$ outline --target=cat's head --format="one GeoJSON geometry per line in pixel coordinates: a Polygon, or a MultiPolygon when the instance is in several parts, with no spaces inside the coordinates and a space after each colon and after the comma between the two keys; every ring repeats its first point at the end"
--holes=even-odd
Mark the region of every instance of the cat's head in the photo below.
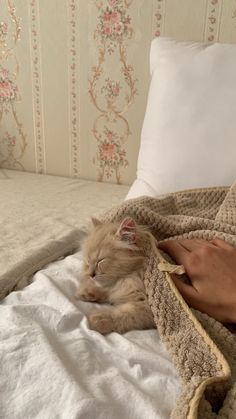
{"type": "Polygon", "coordinates": [[[139,230],[140,228],[131,217],[125,219],[120,223],[101,223],[100,221],[93,219],[93,229],[85,241],[83,246],[84,266],[84,274],[90,277],[94,280],[96,285],[108,287],[114,285],[118,280],[134,273],[142,268],[144,261],[144,255],[141,247],[140,249],[138,237],[140,233],[139,230]]]}

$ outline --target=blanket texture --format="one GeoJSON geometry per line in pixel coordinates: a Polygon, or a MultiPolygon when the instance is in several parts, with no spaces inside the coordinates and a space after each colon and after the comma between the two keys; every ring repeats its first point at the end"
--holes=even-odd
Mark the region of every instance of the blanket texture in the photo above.
{"type": "MultiPolygon", "coordinates": [[[[217,418],[232,419],[236,417],[236,337],[223,325],[206,315],[188,307],[176,288],[170,276],[171,266],[169,262],[163,264],[163,254],[157,250],[156,246],[150,243],[146,249],[148,258],[144,279],[150,305],[161,337],[171,355],[182,382],[182,392],[171,415],[172,419],[209,419],[217,418]]],[[[198,238],[209,240],[216,237],[221,238],[236,246],[236,181],[231,188],[216,188],[196,190],[174,193],[159,199],[144,197],[124,202],[121,206],[108,212],[103,219],[107,221],[118,221],[126,216],[131,216],[140,224],[148,226],[154,237],[159,241],[167,239],[198,238]]]]}

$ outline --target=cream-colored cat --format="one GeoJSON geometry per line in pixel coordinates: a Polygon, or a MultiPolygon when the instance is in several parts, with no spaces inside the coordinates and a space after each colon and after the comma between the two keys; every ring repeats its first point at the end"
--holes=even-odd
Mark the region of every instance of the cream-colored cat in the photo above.
{"type": "Polygon", "coordinates": [[[103,224],[97,220],[93,220],[94,228],[85,241],[83,247],[84,264],[81,282],[78,289],[77,297],[85,301],[110,304],[110,307],[104,307],[104,309],[95,311],[88,316],[88,320],[90,328],[104,334],[114,332],[123,333],[135,329],[149,329],[155,327],[152,313],[148,303],[143,281],[143,271],[145,258],[144,253],[144,248],[148,233],[142,228],[136,224],[132,218],[127,218],[120,223],[109,223],[103,224]]]}

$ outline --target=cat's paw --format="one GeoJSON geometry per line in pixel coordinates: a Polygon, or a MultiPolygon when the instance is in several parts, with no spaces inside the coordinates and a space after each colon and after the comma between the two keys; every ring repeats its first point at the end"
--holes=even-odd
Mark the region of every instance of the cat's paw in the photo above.
{"type": "Polygon", "coordinates": [[[104,335],[105,335],[114,331],[114,322],[110,314],[106,312],[94,312],[96,313],[91,313],[88,317],[88,321],[90,329],[94,330],[104,335]]]}
{"type": "Polygon", "coordinates": [[[95,292],[92,291],[86,288],[81,289],[83,290],[78,289],[75,295],[75,298],[87,302],[97,302],[99,299],[95,292]]]}

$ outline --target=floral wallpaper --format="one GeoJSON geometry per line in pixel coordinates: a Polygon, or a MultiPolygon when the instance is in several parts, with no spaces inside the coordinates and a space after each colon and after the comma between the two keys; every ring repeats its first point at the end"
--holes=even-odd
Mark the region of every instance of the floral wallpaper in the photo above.
{"type": "Polygon", "coordinates": [[[130,7],[134,0],[127,1],[117,0],[108,0],[108,2],[97,1],[95,3],[98,15],[98,22],[93,35],[94,41],[97,46],[97,61],[91,69],[91,75],[89,79],[89,93],[93,104],[99,113],[93,123],[92,131],[97,144],[97,152],[93,158],[93,162],[98,168],[98,180],[102,181],[113,177],[117,183],[121,183],[122,179],[121,174],[123,169],[128,168],[128,160],[125,145],[131,134],[129,122],[125,113],[134,102],[137,94],[137,84],[138,80],[135,78],[133,66],[129,63],[127,51],[127,43],[134,37],[134,30],[129,12],[130,7]],[[118,71],[114,72],[109,71],[109,68],[105,68],[106,61],[110,61],[112,67],[115,65],[118,71]]]}
{"type": "Polygon", "coordinates": [[[236,42],[236,0],[150,0],[0,0],[0,167],[64,176],[78,177],[107,182],[130,184],[134,180],[142,125],[145,111],[149,82],[149,52],[151,40],[159,36],[169,36],[177,39],[213,42],[236,42]]]}
{"type": "Polygon", "coordinates": [[[0,21],[0,119],[1,127],[5,124],[5,129],[1,129],[0,146],[0,167],[10,167],[14,169],[25,169],[21,162],[21,161],[27,146],[26,137],[20,118],[18,114],[16,104],[21,101],[21,99],[17,83],[18,82],[19,64],[16,52],[16,46],[19,41],[21,32],[20,21],[16,14],[16,10],[13,3],[9,0],[6,3],[8,15],[4,21],[0,21]]]}

